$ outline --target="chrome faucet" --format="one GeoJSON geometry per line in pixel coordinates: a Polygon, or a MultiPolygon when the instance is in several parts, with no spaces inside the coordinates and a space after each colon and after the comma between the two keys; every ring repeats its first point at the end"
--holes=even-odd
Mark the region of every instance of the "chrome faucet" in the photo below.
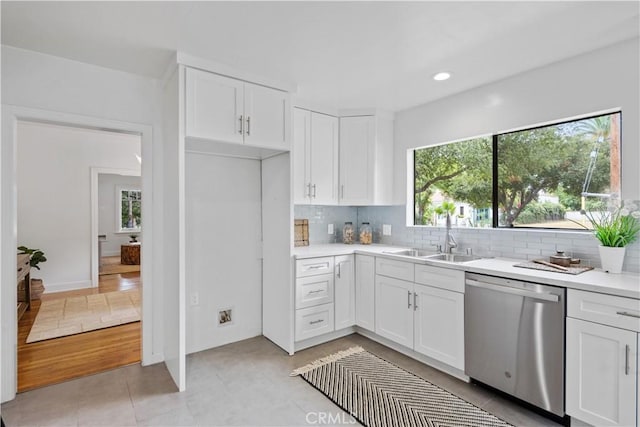
{"type": "Polygon", "coordinates": [[[451,253],[453,249],[457,247],[457,242],[454,237],[451,233],[451,221],[450,216],[447,212],[446,221],[446,230],[444,248],[444,252],[447,253],[451,253]]]}

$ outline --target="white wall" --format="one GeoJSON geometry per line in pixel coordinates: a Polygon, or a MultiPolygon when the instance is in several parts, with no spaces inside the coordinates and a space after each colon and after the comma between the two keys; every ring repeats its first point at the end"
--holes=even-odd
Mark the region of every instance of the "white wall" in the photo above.
{"type": "MultiPolygon", "coordinates": [[[[9,105],[99,119],[99,121],[112,120],[137,125],[126,128],[139,128],[139,125],[150,126],[152,131],[144,137],[151,137],[155,148],[150,152],[143,147],[143,186],[153,187],[150,212],[154,230],[159,230],[145,250],[152,259],[162,259],[164,242],[162,233],[163,219],[162,169],[163,149],[161,145],[162,131],[162,120],[161,85],[159,81],[123,72],[3,45],[1,49],[2,63],[1,98],[3,107],[9,105]],[[153,181],[144,183],[148,179],[153,181]]],[[[145,294],[150,296],[143,299],[143,311],[153,318],[151,324],[143,322],[143,363],[152,363],[163,360],[163,263],[149,263],[142,266],[142,274],[153,278],[153,286],[146,286],[145,294]]],[[[11,194],[14,190],[12,182],[7,182],[6,177],[13,172],[5,167],[10,164],[13,153],[7,148],[13,135],[3,132],[2,198],[3,202],[3,241],[9,239],[13,231],[13,217],[12,210],[16,208],[11,194]]],[[[11,353],[11,344],[14,340],[2,331],[3,367],[3,385],[2,400],[11,399],[11,381],[5,380],[11,361],[5,356],[11,353]]],[[[9,282],[13,268],[2,272],[2,283],[9,282]]],[[[3,115],[3,129],[8,128],[3,115]]]]}
{"type": "Polygon", "coordinates": [[[261,161],[187,153],[186,164],[186,288],[187,298],[186,349],[190,353],[260,335],[262,331],[261,192],[261,161]],[[218,326],[217,318],[218,310],[233,308],[233,325],[218,326]],[[199,306],[190,306],[190,298],[195,293],[199,294],[199,306]]]}
{"type": "MultiPolygon", "coordinates": [[[[406,164],[406,149],[468,138],[615,108],[622,108],[622,191],[624,199],[640,199],[640,133],[640,99],[640,51],[639,40],[635,39],[547,66],[417,107],[396,114],[395,130],[394,175],[394,204],[405,204],[407,191],[406,164]]],[[[457,73],[463,78],[463,73],[474,70],[461,70],[457,73]]]]}
{"type": "Polygon", "coordinates": [[[71,289],[91,286],[91,200],[90,175],[91,167],[98,167],[139,170],[140,166],[135,156],[140,154],[140,136],[74,128],[46,124],[19,122],[17,136],[18,230],[18,244],[43,249],[48,261],[33,276],[43,279],[47,292],[71,289]]]}
{"type": "MultiPolygon", "coordinates": [[[[130,189],[141,189],[141,178],[138,176],[131,176],[112,174],[101,174],[98,175],[98,223],[99,235],[105,235],[107,240],[102,243],[102,256],[111,256],[120,255],[121,245],[128,243],[130,240],[130,235],[140,233],[125,233],[119,232],[117,216],[117,203],[116,192],[118,188],[123,187],[130,189]]],[[[139,235],[138,241],[143,241],[139,235]]]]}

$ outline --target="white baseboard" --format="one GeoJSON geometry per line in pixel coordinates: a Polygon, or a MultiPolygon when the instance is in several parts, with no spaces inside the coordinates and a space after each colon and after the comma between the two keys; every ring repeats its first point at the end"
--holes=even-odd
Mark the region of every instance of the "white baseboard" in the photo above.
{"type": "Polygon", "coordinates": [[[45,294],[49,294],[52,293],[65,291],[82,289],[91,288],[92,284],[90,280],[85,281],[69,282],[56,283],[50,284],[52,283],[44,283],[45,289],[45,294]]]}
{"type": "Polygon", "coordinates": [[[357,330],[353,327],[348,327],[343,329],[311,338],[301,341],[295,342],[294,346],[295,352],[308,348],[352,334],[357,330]]]}

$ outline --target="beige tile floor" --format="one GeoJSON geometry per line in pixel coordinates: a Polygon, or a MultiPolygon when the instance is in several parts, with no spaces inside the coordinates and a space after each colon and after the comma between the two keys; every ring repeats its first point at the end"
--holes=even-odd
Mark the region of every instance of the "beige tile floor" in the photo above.
{"type": "Polygon", "coordinates": [[[300,378],[288,376],[293,369],[325,355],[353,346],[358,345],[436,384],[517,426],[551,426],[555,423],[477,386],[465,383],[358,335],[351,335],[289,356],[265,338],[259,337],[191,355],[187,359],[187,391],[178,394],[165,367],[161,364],[145,367],[134,365],[79,379],[19,394],[16,399],[2,405],[2,415],[7,426],[260,426],[291,426],[318,425],[318,413],[330,414],[334,420],[338,417],[347,425],[352,420],[330,401],[300,378]]]}

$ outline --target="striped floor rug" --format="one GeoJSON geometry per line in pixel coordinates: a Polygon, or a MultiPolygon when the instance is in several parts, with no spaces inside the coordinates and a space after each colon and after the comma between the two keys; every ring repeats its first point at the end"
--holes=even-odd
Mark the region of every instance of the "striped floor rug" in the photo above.
{"type": "Polygon", "coordinates": [[[511,426],[502,420],[425,380],[398,367],[366,351],[360,347],[355,347],[326,357],[294,371],[291,375],[299,375],[365,426],[373,427],[436,426],[511,426]]]}

